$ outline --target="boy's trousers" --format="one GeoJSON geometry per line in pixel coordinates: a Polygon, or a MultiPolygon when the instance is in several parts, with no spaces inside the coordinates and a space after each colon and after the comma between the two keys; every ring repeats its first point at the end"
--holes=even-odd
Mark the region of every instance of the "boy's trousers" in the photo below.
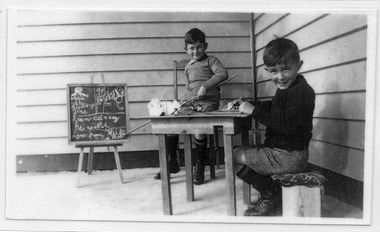
{"type": "Polygon", "coordinates": [[[245,157],[248,164],[237,172],[237,176],[241,179],[254,187],[258,191],[259,191],[264,198],[270,198],[279,192],[279,188],[274,183],[270,176],[271,175],[275,174],[296,173],[305,171],[309,154],[307,149],[300,151],[288,151],[276,148],[260,147],[241,147],[234,150],[234,153],[242,153],[245,157]]]}

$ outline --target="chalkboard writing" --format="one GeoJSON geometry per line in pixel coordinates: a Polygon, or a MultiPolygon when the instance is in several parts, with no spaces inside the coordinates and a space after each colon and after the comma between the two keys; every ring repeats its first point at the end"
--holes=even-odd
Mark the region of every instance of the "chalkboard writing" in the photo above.
{"type": "Polygon", "coordinates": [[[127,86],[124,84],[69,84],[67,88],[68,100],[69,142],[82,142],[101,143],[109,141],[127,140],[127,132],[129,129],[129,116],[127,96],[127,86]]]}

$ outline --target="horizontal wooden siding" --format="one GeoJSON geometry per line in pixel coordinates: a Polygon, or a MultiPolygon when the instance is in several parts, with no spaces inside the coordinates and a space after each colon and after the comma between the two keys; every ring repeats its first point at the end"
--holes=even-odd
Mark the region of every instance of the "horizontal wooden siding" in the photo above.
{"type": "MultiPolygon", "coordinates": [[[[14,135],[14,155],[59,154],[79,152],[73,145],[68,145],[66,85],[72,83],[90,83],[90,76],[95,75],[95,82],[101,82],[100,73],[104,74],[106,83],[126,83],[128,87],[129,108],[131,130],[149,120],[146,106],[150,99],[156,97],[163,100],[172,100],[174,92],[173,81],[173,61],[187,58],[184,48],[183,36],[191,28],[198,27],[207,34],[208,54],[217,56],[226,67],[231,76],[237,73],[239,77],[222,87],[222,96],[227,101],[242,96],[252,99],[252,80],[249,25],[249,14],[241,13],[129,12],[59,10],[19,10],[10,10],[9,27],[12,36],[9,48],[15,55],[9,59],[12,76],[8,88],[15,100],[11,102],[10,115],[16,115],[10,122],[10,130],[23,131],[14,135]]],[[[158,148],[157,136],[151,134],[150,125],[133,132],[130,142],[123,147],[120,151],[133,151],[154,150],[158,148]]],[[[179,72],[179,89],[185,89],[185,78],[182,72],[179,72]]]]}

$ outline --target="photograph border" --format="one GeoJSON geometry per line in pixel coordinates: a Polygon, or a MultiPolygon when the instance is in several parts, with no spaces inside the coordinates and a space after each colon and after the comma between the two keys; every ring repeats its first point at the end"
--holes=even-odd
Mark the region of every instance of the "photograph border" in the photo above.
{"type": "MultiPolygon", "coordinates": [[[[321,231],[325,229],[334,229],[334,231],[364,231],[379,228],[379,223],[375,220],[379,213],[379,184],[379,159],[376,154],[380,147],[374,143],[379,134],[379,126],[375,116],[379,114],[379,103],[376,98],[376,90],[380,89],[376,77],[379,65],[378,56],[379,49],[377,45],[379,28],[378,1],[366,1],[366,4],[359,4],[363,1],[316,1],[308,2],[294,1],[288,2],[270,1],[266,3],[253,1],[249,3],[239,0],[232,3],[212,1],[202,2],[195,2],[203,5],[193,8],[189,8],[185,1],[171,1],[167,3],[159,2],[122,3],[114,0],[114,5],[100,1],[95,4],[82,0],[77,2],[69,1],[65,3],[61,2],[55,6],[43,1],[35,1],[31,3],[19,2],[15,4],[5,0],[1,5],[2,21],[8,9],[48,9],[97,10],[140,11],[159,11],[234,12],[246,12],[291,13],[324,12],[351,14],[364,12],[368,15],[367,52],[367,70],[365,144],[364,195],[363,218],[359,222],[353,219],[322,219],[313,219],[307,222],[301,219],[297,219],[287,224],[285,220],[262,219],[255,220],[255,225],[244,220],[221,222],[204,222],[196,223],[185,218],[178,220],[169,220],[164,216],[156,221],[137,222],[132,220],[128,222],[56,221],[34,220],[8,220],[1,214],[0,230],[23,230],[54,231],[71,230],[82,231],[87,230],[104,231],[125,230],[127,226],[137,226],[139,230],[150,229],[161,226],[164,230],[174,227],[183,231],[202,228],[216,228],[220,231],[230,229],[236,225],[244,228],[251,226],[258,229],[274,227],[283,231],[291,231],[298,230],[302,226],[310,231],[321,231]],[[306,225],[312,225],[317,228],[311,228],[306,225]],[[36,7],[31,4],[38,2],[36,7]],[[215,4],[220,4],[216,9],[215,4]],[[355,222],[347,223],[350,220],[355,222]],[[116,4],[121,6],[116,8],[116,4]]],[[[3,70],[0,89],[3,95],[0,103],[3,107],[1,117],[4,127],[2,131],[4,138],[0,141],[0,145],[7,154],[6,130],[7,120],[7,102],[9,98],[6,87],[7,82],[6,78],[7,74],[3,70]]],[[[0,193],[4,198],[0,205],[5,215],[6,196],[6,176],[8,171],[14,171],[14,168],[8,168],[14,160],[4,157],[0,161],[3,166],[0,176],[3,181],[0,193]]],[[[2,67],[6,68],[7,61],[2,57],[2,67]]],[[[6,49],[2,40],[1,47],[6,49]]],[[[8,33],[2,29],[2,33],[8,33]]]]}

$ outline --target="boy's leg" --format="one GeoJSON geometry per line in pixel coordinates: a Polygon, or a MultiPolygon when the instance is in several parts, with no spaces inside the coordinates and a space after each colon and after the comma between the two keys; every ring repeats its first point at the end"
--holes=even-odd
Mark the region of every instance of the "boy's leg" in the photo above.
{"type": "Polygon", "coordinates": [[[282,197],[281,192],[281,187],[275,184],[269,175],[262,175],[247,166],[242,166],[244,167],[238,171],[237,175],[238,177],[256,189],[260,194],[258,201],[256,202],[244,212],[244,216],[261,216],[266,215],[277,210],[277,209],[281,208],[282,197]]]}
{"type": "MultiPolygon", "coordinates": [[[[167,138],[168,149],[169,161],[169,172],[172,173],[178,173],[180,170],[180,166],[177,160],[177,155],[179,136],[177,135],[168,135],[167,138]]],[[[161,175],[159,171],[158,173],[155,174],[154,179],[161,179],[161,175]]]]}
{"type": "MultiPolygon", "coordinates": [[[[208,156],[209,152],[207,145],[207,135],[203,134],[195,134],[195,143],[196,147],[195,156],[195,167],[193,183],[197,185],[203,184],[204,180],[204,174],[206,157],[208,156]]],[[[192,103],[196,111],[202,112],[206,112],[216,110],[219,108],[220,94],[218,93],[208,93],[208,97],[197,100],[192,103]]]]}
{"type": "Polygon", "coordinates": [[[252,186],[260,192],[260,197],[253,207],[248,209],[245,213],[246,216],[254,216],[265,215],[272,211],[281,205],[281,190],[280,186],[275,185],[270,176],[273,174],[298,172],[303,171],[307,164],[308,152],[307,150],[289,152],[284,150],[267,148],[259,148],[241,147],[234,150],[234,157],[235,163],[245,165],[236,175],[252,186]]]}
{"type": "Polygon", "coordinates": [[[204,180],[205,162],[207,154],[208,156],[207,141],[207,136],[203,134],[196,134],[195,137],[195,143],[196,147],[195,156],[195,167],[193,183],[197,185],[203,184],[204,180]]]}

